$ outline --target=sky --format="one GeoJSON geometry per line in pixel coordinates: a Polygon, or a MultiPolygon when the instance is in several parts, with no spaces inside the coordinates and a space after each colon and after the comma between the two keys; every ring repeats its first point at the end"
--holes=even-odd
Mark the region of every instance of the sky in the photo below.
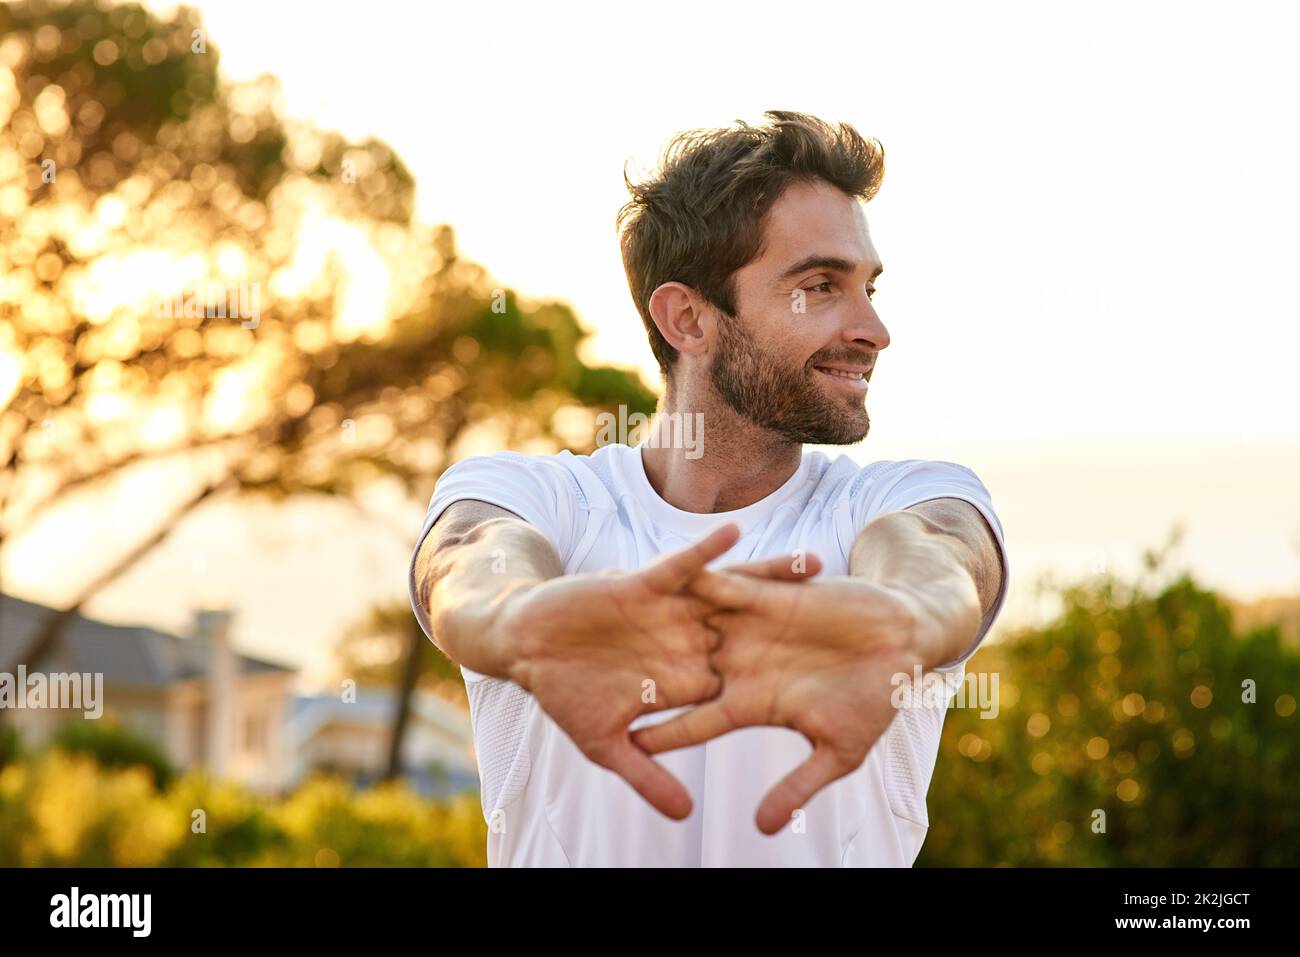
{"type": "MultiPolygon", "coordinates": [[[[229,79],[277,74],[286,113],[359,138],[374,134],[393,146],[417,178],[418,217],[455,226],[462,252],[526,297],[565,299],[594,333],[588,358],[638,367],[653,382],[656,371],[621,268],[614,217],[627,196],[622,173],[650,169],[668,138],[683,129],[759,120],[764,109],[795,109],[850,124],[883,142],[888,162],[883,188],[866,213],[885,267],[874,302],[892,336],[871,383],[872,433],[855,458],[943,458],[972,466],[989,487],[1006,529],[1014,576],[1011,609],[1028,609],[1035,574],[1131,566],[1177,522],[1187,526],[1186,556],[1210,583],[1245,596],[1300,589],[1300,387],[1296,383],[1300,314],[1293,285],[1300,245],[1300,125],[1293,121],[1300,60],[1293,55],[1300,9],[1279,4],[1138,4],[660,3],[645,7],[483,2],[444,5],[372,0],[366,4],[201,0],[200,8],[229,79]]],[[[316,662],[326,636],[380,594],[400,597],[404,567],[424,502],[387,500],[385,528],[361,530],[354,516],[318,504],[269,516],[215,507],[186,524],[169,544],[91,607],[108,618],[181,623],[194,599],[194,550],[228,573],[249,645],[316,662]],[[346,560],[326,560],[318,548],[333,535],[358,543],[346,560]],[[257,544],[273,521],[279,557],[257,544]]],[[[62,586],[35,541],[6,579],[53,599],[62,586]]],[[[131,535],[129,514],[96,535],[131,535]]],[[[75,507],[45,531],[77,527],[75,507]]]]}
{"type": "Polygon", "coordinates": [[[1045,4],[656,4],[650,13],[623,8],[486,2],[426,5],[376,0],[365,7],[223,0],[200,4],[228,76],[247,79],[269,69],[281,77],[286,110],[356,137],[374,133],[394,146],[416,175],[420,217],[456,226],[464,253],[524,294],[566,299],[595,331],[593,357],[655,371],[619,258],[614,217],[627,195],[621,176],[652,165],[669,136],[689,128],[759,120],[765,109],[794,109],[849,123],[882,141],[888,158],[884,186],[866,212],[886,268],[875,303],[893,338],[873,380],[874,418],[909,438],[1004,440],[1297,438],[1293,358],[1300,349],[1300,310],[1291,284],[1300,247],[1300,124],[1291,121],[1300,69],[1294,50],[1300,11],[1272,5],[1091,4],[1067,10],[1045,4]]]}

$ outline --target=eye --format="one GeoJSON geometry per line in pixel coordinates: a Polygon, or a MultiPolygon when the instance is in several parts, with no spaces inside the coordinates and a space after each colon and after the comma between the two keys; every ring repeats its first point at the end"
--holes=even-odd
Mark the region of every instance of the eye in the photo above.
{"type": "Polygon", "coordinates": [[[806,291],[819,291],[829,293],[832,282],[828,280],[817,284],[813,287],[809,287],[806,291]],[[821,287],[828,287],[824,289],[821,287]]]}
{"type": "Polygon", "coordinates": [[[868,298],[873,300],[876,290],[874,286],[868,286],[867,289],[868,298]]]}

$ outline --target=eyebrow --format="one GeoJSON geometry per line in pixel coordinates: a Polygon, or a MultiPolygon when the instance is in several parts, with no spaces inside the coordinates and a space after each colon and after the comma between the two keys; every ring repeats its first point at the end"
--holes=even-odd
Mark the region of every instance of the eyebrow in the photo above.
{"type": "MultiPolygon", "coordinates": [[[[814,254],[797,262],[783,271],[773,282],[779,284],[811,269],[823,269],[843,273],[851,273],[854,269],[854,263],[840,257],[814,254]]],[[[878,264],[869,278],[873,281],[880,276],[883,271],[883,266],[878,264]]]]}

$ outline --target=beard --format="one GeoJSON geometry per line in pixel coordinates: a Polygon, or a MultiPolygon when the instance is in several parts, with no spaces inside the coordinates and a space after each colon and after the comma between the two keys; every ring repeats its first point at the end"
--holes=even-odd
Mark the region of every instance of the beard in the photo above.
{"type": "Polygon", "coordinates": [[[812,360],[802,368],[789,368],[761,350],[744,332],[735,318],[719,314],[719,346],[709,374],[713,388],[726,404],[739,415],[795,444],[843,445],[858,442],[868,434],[870,421],[862,398],[829,396],[822,386],[812,360]]]}

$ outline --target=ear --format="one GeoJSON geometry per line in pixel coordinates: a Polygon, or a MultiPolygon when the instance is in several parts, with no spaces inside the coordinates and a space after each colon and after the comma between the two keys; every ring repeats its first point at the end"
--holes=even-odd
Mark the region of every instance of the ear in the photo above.
{"type": "Polygon", "coordinates": [[[713,344],[715,320],[708,312],[701,297],[691,287],[679,282],[669,282],[661,285],[652,293],[649,303],[650,315],[665,340],[681,354],[693,356],[706,355],[713,344]]]}

